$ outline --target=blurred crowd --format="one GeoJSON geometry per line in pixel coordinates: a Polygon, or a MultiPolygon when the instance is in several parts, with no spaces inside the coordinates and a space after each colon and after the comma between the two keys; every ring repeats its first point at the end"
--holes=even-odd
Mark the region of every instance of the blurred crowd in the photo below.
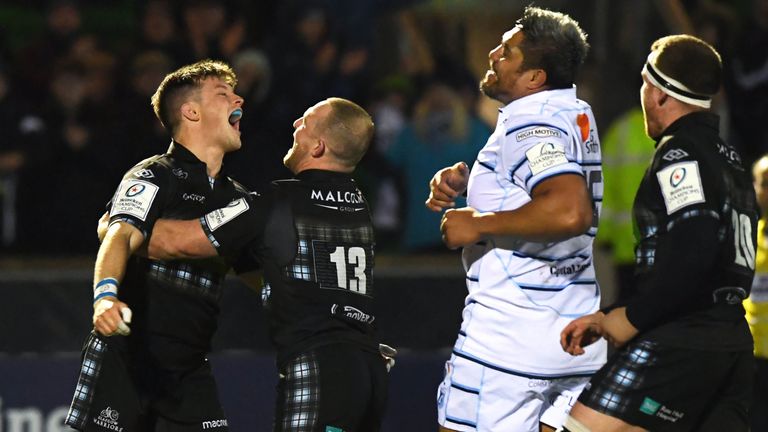
{"type": "MultiPolygon", "coordinates": [[[[483,29],[454,17],[447,21],[438,7],[445,1],[403,0],[288,0],[277,2],[234,0],[150,0],[116,3],[115,7],[132,18],[131,31],[95,32],[83,23],[90,9],[105,7],[103,2],[55,0],[42,5],[19,3],[0,14],[0,194],[1,202],[0,249],[7,254],[89,254],[96,251],[95,224],[125,170],[142,159],[166,150],[170,139],[155,118],[148,101],[166,72],[203,58],[223,59],[232,65],[240,79],[236,91],[245,98],[242,132],[243,147],[225,160],[226,173],[253,189],[261,189],[268,181],[290,175],[280,162],[292,139],[292,123],[308,106],[334,95],[357,101],[371,112],[377,127],[374,145],[356,175],[373,208],[382,250],[417,252],[441,250],[439,216],[424,209],[428,181],[436,170],[462,159],[471,164],[488,137],[495,120],[484,113],[476,82],[487,64],[471,69],[469,56],[484,58],[501,33],[492,28],[490,44],[470,44],[483,29]],[[35,8],[44,18],[34,36],[15,44],[2,19],[13,19],[13,10],[35,8]]],[[[718,47],[726,60],[726,86],[718,108],[725,116],[732,141],[741,146],[748,161],[768,150],[768,134],[762,124],[768,119],[768,0],[746,0],[742,3],[710,0],[660,0],[622,5],[604,0],[591,0],[587,9],[552,0],[535,3],[573,14],[589,32],[593,51],[579,86],[579,94],[593,105],[599,121],[618,122],[637,117],[618,115],[637,109],[640,69],[649,41],[663,34],[688,32],[702,35],[718,47]]],[[[613,134],[618,143],[605,163],[620,163],[628,158],[619,132],[613,134]]],[[[527,2],[505,8],[508,29],[527,2]]],[[[642,136],[642,129],[630,122],[626,133],[642,136]]],[[[631,156],[644,162],[644,155],[631,156]]]]}

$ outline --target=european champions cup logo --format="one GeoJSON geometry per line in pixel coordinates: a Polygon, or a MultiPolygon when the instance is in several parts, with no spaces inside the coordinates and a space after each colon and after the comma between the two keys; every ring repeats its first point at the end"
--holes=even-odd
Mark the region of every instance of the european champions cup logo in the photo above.
{"type": "Polygon", "coordinates": [[[550,143],[546,143],[541,147],[540,154],[542,155],[553,154],[558,153],[557,148],[556,150],[554,144],[550,143]]]}
{"type": "Polygon", "coordinates": [[[142,193],[146,188],[146,186],[144,185],[139,184],[135,184],[128,189],[125,195],[127,197],[134,197],[142,193]]]}
{"type": "Polygon", "coordinates": [[[672,187],[676,187],[680,185],[685,178],[686,174],[686,169],[681,167],[676,169],[672,172],[672,173],[670,177],[670,184],[672,187]]]}

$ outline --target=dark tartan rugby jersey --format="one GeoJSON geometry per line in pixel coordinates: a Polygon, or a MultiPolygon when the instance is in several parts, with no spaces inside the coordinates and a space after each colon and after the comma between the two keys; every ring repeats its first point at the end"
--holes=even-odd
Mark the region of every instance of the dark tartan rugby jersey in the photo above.
{"type": "MultiPolygon", "coordinates": [[[[134,255],[129,261],[125,276],[120,286],[119,297],[133,310],[132,336],[127,339],[113,338],[120,343],[126,343],[148,355],[161,367],[169,369],[183,369],[190,365],[197,365],[210,349],[211,339],[216,329],[223,278],[230,266],[222,259],[158,261],[134,255]]],[[[128,170],[110,203],[110,222],[123,221],[135,225],[147,238],[157,219],[194,219],[248,195],[247,189],[222,174],[212,184],[207,174],[206,164],[179,143],[172,143],[167,153],[150,157],[128,170]]]]}
{"type": "Polygon", "coordinates": [[[246,212],[233,207],[216,212],[201,219],[202,225],[219,254],[226,255],[243,250],[237,265],[238,270],[262,268],[266,282],[263,294],[269,322],[270,336],[278,352],[277,359],[279,365],[306,350],[333,343],[351,343],[373,351],[378,351],[378,343],[375,339],[373,303],[374,232],[367,203],[350,175],[322,170],[307,170],[298,174],[295,179],[273,182],[269,191],[251,201],[246,212]]]}
{"type": "Polygon", "coordinates": [[[754,273],[755,246],[758,212],[750,174],[743,167],[739,156],[734,148],[724,143],[718,134],[719,117],[707,112],[697,112],[680,118],[667,128],[659,139],[652,163],[645,175],[638,190],[633,210],[638,239],[636,254],[639,295],[627,302],[627,318],[646,336],[662,342],[684,347],[716,350],[751,349],[751,338],[744,316],[742,301],[749,294],[754,273]]]}

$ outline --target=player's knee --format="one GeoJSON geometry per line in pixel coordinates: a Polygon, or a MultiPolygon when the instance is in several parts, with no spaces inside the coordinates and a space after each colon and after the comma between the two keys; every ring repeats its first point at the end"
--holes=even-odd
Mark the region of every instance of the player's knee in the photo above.
{"type": "Polygon", "coordinates": [[[563,425],[556,432],[592,432],[591,429],[579,421],[570,416],[568,416],[565,421],[563,425]]]}

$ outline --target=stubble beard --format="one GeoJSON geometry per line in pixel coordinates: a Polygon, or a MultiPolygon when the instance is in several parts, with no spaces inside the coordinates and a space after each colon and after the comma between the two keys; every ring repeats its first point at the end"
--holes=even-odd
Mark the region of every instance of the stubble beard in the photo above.
{"type": "Polygon", "coordinates": [[[480,91],[485,95],[490,98],[499,101],[500,91],[500,78],[498,74],[494,69],[490,68],[486,73],[482,80],[480,81],[479,86],[480,91]]]}

